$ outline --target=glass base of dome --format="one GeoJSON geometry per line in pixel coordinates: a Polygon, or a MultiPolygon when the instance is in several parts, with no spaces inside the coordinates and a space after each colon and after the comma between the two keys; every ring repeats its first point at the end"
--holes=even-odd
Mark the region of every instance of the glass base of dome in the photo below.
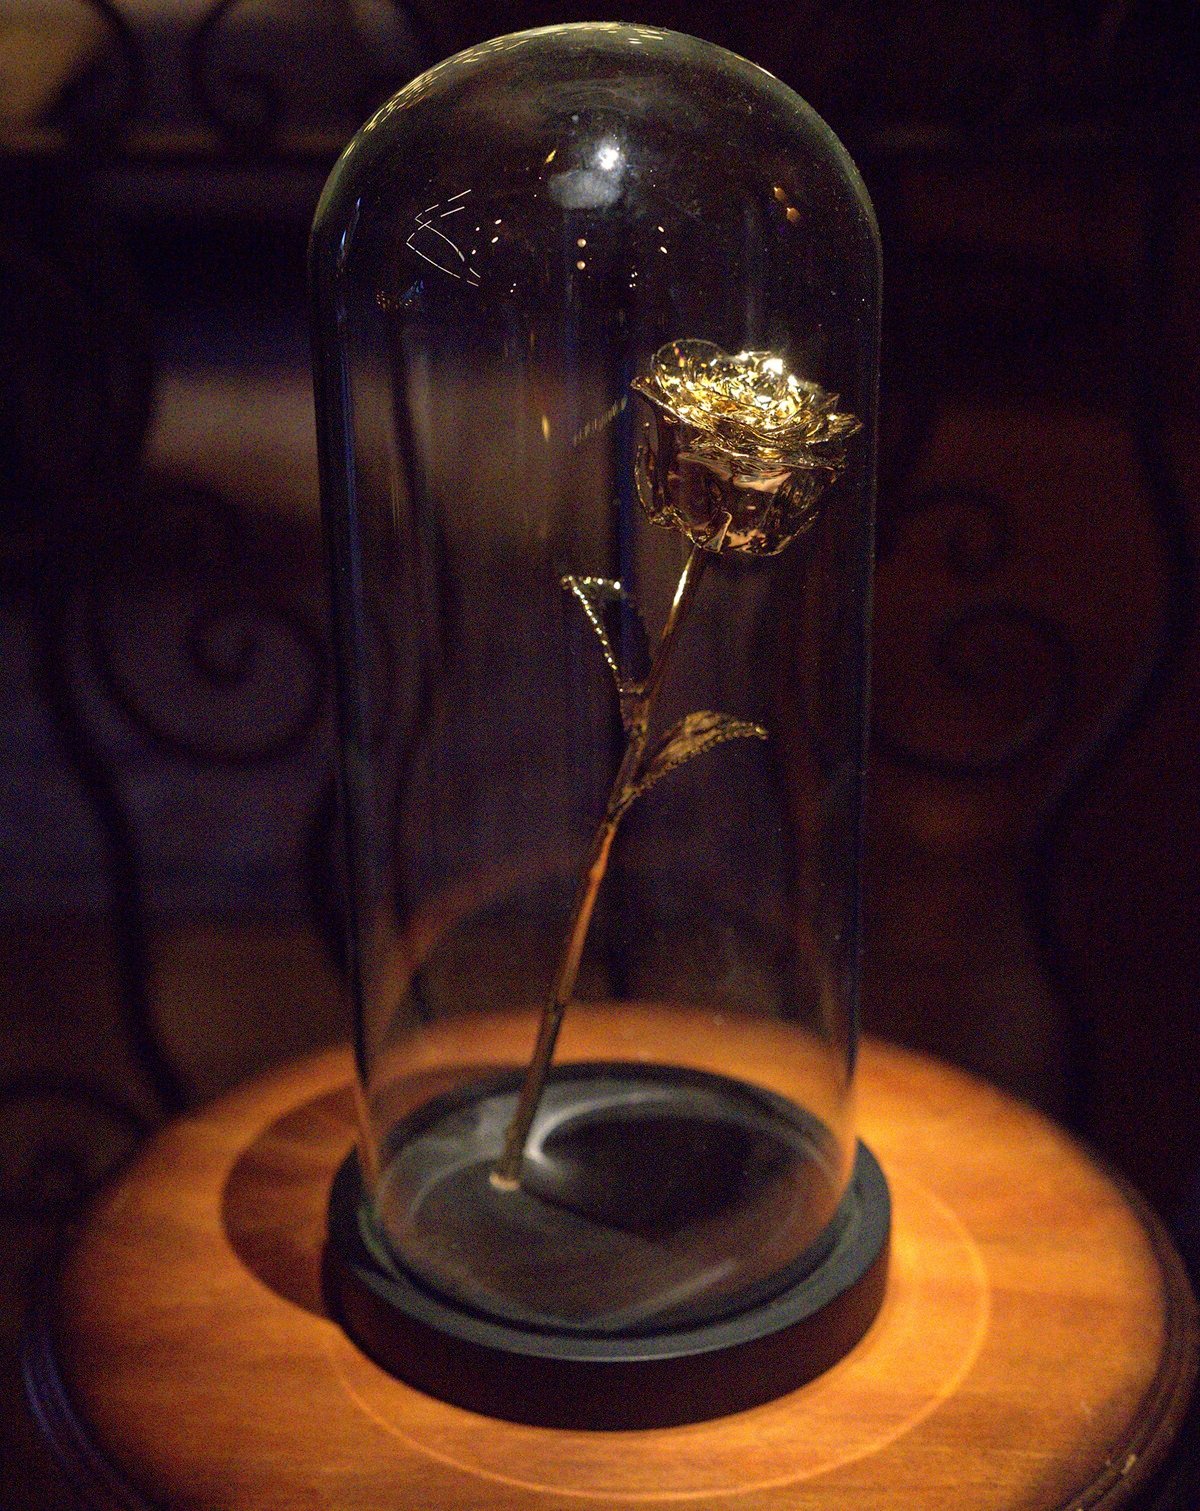
{"type": "Polygon", "coordinates": [[[863,1335],[882,1301],[890,1220],[887,1184],[873,1156],[859,1144],[850,1185],[839,1204],[832,1201],[830,1136],[820,1123],[770,1093],[724,1077],[656,1065],[584,1064],[557,1068],[530,1139],[519,1191],[497,1190],[488,1179],[515,1099],[517,1077],[503,1076],[471,1084],[424,1107],[389,1138],[374,1206],[365,1201],[355,1155],[339,1171],[330,1200],[329,1299],[353,1337],[385,1368],[432,1394],[492,1415],[546,1425],[640,1427],[696,1420],[748,1407],[794,1388],[827,1368],[863,1335]]]}

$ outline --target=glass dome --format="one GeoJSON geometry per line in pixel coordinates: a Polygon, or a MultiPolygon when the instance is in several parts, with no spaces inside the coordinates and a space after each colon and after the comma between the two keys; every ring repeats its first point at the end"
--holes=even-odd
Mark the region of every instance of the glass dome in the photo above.
{"type": "Polygon", "coordinates": [[[870,204],[851,162],[830,131],[798,97],[758,67],[703,42],[639,25],[560,26],[498,39],[436,65],[367,122],[332,173],[317,213],[311,249],[316,387],[339,691],[348,981],[356,1032],[362,1128],[334,1250],[354,1250],[375,1301],[464,1343],[538,1358],[632,1360],[715,1350],[780,1329],[780,1300],[803,1293],[854,1237],[845,1290],[871,1270],[877,1306],[887,1215],[881,1180],[864,1199],[852,1096],[859,969],[859,867],[877,370],[879,252],[870,204]]]}

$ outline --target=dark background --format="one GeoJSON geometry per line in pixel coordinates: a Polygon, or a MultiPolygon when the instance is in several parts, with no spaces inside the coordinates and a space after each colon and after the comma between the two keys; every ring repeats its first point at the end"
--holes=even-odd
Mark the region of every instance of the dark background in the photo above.
{"type": "MultiPolygon", "coordinates": [[[[304,241],[324,173],[372,105],[430,62],[480,38],[546,21],[594,17],[569,5],[393,5],[384,0],[9,0],[0,15],[0,1359],[5,1504],[35,1508],[65,1505],[19,1406],[15,1339],[24,1300],[86,1192],[158,1121],[280,1058],[346,1034],[330,949],[331,725],[304,300],[304,241]]],[[[697,5],[647,3],[603,12],[688,30],[741,51],[799,89],[843,137],[867,179],[884,233],[886,316],[865,1000],[867,1026],[978,1070],[1069,1122],[1146,1193],[1200,1264],[1200,1104],[1196,853],[1200,830],[1195,539],[1200,503],[1200,186],[1197,181],[1197,10],[1189,4],[930,1],[697,5]]]]}

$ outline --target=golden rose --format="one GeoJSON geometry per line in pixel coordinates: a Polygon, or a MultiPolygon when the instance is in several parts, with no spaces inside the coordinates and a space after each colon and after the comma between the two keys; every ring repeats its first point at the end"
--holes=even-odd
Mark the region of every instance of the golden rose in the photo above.
{"type": "Polygon", "coordinates": [[[857,417],[837,411],[838,397],[788,371],[782,359],[767,352],[727,353],[703,339],[669,342],[656,353],[647,376],[635,378],[631,385],[654,409],[657,434],[651,446],[649,425],[637,456],[637,484],[642,505],[652,523],[679,528],[693,544],[715,552],[728,549],[771,555],[781,552],[815,517],[815,503],[844,466],[844,441],[861,427],[857,417]]]}

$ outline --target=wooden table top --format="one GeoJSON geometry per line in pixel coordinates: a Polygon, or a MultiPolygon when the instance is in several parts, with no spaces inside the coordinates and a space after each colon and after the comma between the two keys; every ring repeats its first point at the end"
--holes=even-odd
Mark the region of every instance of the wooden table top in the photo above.
{"type": "Polygon", "coordinates": [[[58,1282],[56,1302],[31,1330],[26,1369],[35,1411],[87,1505],[104,1508],[181,1507],[219,1511],[584,1511],[588,1507],[680,1506],[708,1511],[1099,1511],[1132,1504],[1165,1460],[1190,1397],[1198,1353],[1194,1303],[1174,1252],[1154,1218],[1049,1121],[980,1082],[925,1058],[868,1041],[859,1060],[860,1129],[888,1175],[895,1207],[891,1269],[885,1306],[861,1344],[824,1376],[781,1400],[705,1424],[640,1432],[569,1432],[494,1421],[425,1397],[374,1366],[325,1314],[321,1264],[329,1180],[354,1138],[349,1053],[331,1050],[260,1080],[165,1129],[104,1194],[77,1235],[58,1282]]]}

